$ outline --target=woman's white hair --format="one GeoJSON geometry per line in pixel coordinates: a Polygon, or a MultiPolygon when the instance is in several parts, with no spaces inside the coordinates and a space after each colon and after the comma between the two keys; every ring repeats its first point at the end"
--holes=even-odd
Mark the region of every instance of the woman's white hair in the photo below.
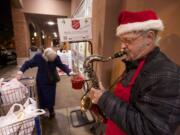
{"type": "Polygon", "coordinates": [[[55,57],[57,55],[55,51],[51,48],[46,48],[43,53],[43,56],[48,60],[49,57],[55,57]]]}

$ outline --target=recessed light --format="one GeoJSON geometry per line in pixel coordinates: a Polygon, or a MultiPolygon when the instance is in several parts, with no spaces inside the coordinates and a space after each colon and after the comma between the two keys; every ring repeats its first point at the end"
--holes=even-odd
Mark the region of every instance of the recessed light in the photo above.
{"type": "Polygon", "coordinates": [[[42,35],[42,38],[45,39],[45,35],[42,35]]]}
{"type": "Polygon", "coordinates": [[[57,37],[57,33],[55,32],[53,32],[54,37],[57,37]]]}
{"type": "Polygon", "coordinates": [[[34,37],[38,36],[37,35],[37,32],[34,32],[34,37]]]}
{"type": "Polygon", "coordinates": [[[48,21],[47,24],[53,26],[51,25],[55,25],[55,22],[51,21],[48,21]]]}

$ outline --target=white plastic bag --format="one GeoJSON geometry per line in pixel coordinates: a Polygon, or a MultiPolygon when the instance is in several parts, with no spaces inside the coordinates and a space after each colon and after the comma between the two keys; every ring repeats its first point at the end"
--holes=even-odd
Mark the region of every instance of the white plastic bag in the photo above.
{"type": "Polygon", "coordinates": [[[35,124],[34,118],[37,116],[45,113],[45,111],[41,109],[37,109],[37,103],[34,99],[30,98],[29,97],[23,106],[24,106],[24,119],[26,120],[24,120],[19,133],[18,135],[31,135],[33,131],[35,124]]]}
{"type": "Polygon", "coordinates": [[[34,118],[40,115],[45,113],[45,111],[41,109],[37,109],[37,105],[36,101],[29,97],[23,106],[20,104],[14,104],[10,109],[6,116],[0,117],[0,135],[31,135],[33,131],[35,124],[34,118]],[[19,107],[19,110],[17,111],[15,111],[16,106],[17,107],[19,107]]]}
{"type": "Polygon", "coordinates": [[[26,102],[25,102],[23,106],[24,106],[24,118],[28,120],[26,120],[24,121],[22,126],[21,127],[19,134],[20,135],[31,135],[31,134],[33,131],[35,125],[34,118],[33,116],[32,118],[32,115],[33,111],[37,109],[37,103],[34,99],[30,98],[28,98],[26,102]],[[29,116],[29,120],[28,118],[29,116]]]}
{"type": "Polygon", "coordinates": [[[18,130],[19,131],[22,124],[22,122],[19,122],[24,118],[23,107],[23,106],[19,104],[14,104],[10,109],[6,116],[0,117],[0,135],[8,135],[17,134],[18,130]],[[17,107],[20,109],[16,111],[15,111],[15,107],[17,107]]]}
{"type": "Polygon", "coordinates": [[[32,117],[36,117],[45,113],[46,112],[42,109],[38,109],[37,107],[37,103],[34,99],[30,98],[28,98],[26,102],[25,102],[23,106],[24,106],[24,118],[27,119],[32,117]]]}
{"type": "Polygon", "coordinates": [[[4,82],[0,89],[2,102],[3,102],[3,105],[8,105],[22,101],[26,96],[24,96],[28,93],[28,89],[20,82],[16,79],[13,79],[7,82],[4,82]]]}
{"type": "Polygon", "coordinates": [[[29,112],[34,110],[37,109],[37,103],[34,99],[30,98],[28,98],[24,104],[23,107],[24,105],[25,111],[29,112]]]}

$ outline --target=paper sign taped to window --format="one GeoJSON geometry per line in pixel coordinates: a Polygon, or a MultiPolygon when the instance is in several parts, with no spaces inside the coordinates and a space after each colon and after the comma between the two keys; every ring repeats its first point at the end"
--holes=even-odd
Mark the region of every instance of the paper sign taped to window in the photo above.
{"type": "Polygon", "coordinates": [[[64,18],[62,19],[57,19],[58,24],[58,28],[60,37],[60,41],[62,42],[71,41],[81,41],[88,40],[92,39],[92,29],[91,18],[64,18]]]}

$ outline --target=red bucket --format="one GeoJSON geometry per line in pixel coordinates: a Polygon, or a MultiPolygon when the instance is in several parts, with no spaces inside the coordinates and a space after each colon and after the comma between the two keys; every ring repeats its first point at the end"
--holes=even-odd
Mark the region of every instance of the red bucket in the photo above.
{"type": "Polygon", "coordinates": [[[72,84],[72,88],[77,90],[82,89],[84,82],[84,80],[82,76],[78,75],[73,77],[72,78],[71,80],[72,84]]]}

